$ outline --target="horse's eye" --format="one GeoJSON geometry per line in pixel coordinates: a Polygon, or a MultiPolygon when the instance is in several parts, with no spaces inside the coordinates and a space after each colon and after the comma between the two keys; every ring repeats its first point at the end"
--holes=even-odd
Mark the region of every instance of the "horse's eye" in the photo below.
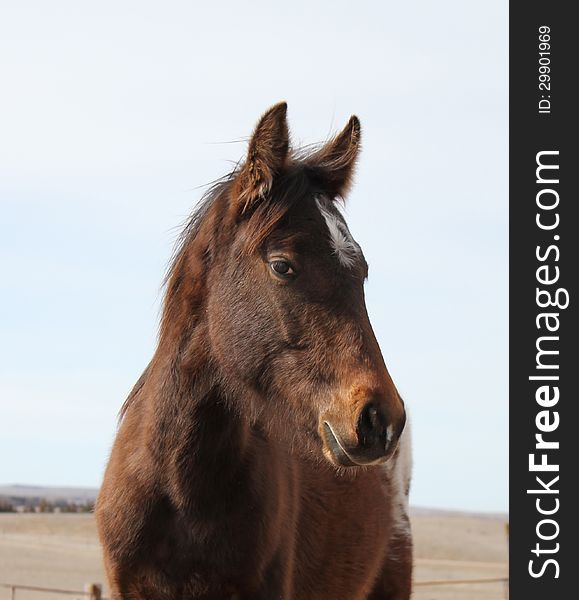
{"type": "Polygon", "coordinates": [[[278,259],[270,262],[270,267],[274,272],[277,276],[287,277],[294,274],[294,272],[289,262],[284,260],[278,259]]]}

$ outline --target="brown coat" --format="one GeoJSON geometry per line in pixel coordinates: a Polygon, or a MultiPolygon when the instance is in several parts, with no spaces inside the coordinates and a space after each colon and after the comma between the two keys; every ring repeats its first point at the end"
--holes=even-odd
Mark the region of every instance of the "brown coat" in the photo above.
{"type": "Polygon", "coordinates": [[[334,202],[348,190],[359,149],[360,125],[354,116],[342,132],[309,156],[291,153],[284,103],[267,111],[256,127],[244,165],[214,188],[191,219],[169,272],[158,349],[122,408],[122,419],[97,504],[96,515],[113,599],[277,600],[409,600],[411,583],[411,540],[406,509],[409,461],[404,406],[387,370],[366,313],[363,289],[368,267],[334,202]]]}

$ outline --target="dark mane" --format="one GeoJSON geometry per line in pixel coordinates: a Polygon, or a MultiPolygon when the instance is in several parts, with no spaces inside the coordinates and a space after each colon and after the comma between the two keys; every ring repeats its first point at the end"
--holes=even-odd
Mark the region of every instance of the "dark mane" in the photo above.
{"type": "MultiPolygon", "coordinates": [[[[271,189],[255,212],[251,216],[253,240],[248,248],[253,251],[267,237],[298,201],[318,191],[319,169],[327,165],[317,165],[319,151],[329,140],[322,142],[310,144],[292,150],[292,155],[284,172],[275,180],[271,189]]],[[[202,226],[204,220],[220,197],[229,192],[233,184],[244,167],[243,163],[238,163],[232,171],[210,184],[190,215],[177,239],[163,282],[165,289],[176,268],[180,257],[188,246],[194,241],[202,226]]]]}
{"type": "MultiPolygon", "coordinates": [[[[291,162],[286,169],[274,182],[271,189],[265,196],[258,206],[246,215],[250,232],[250,241],[247,247],[248,252],[255,251],[264,240],[286,216],[293,206],[311,197],[317,190],[315,168],[304,160],[291,162]]],[[[213,183],[204,194],[186,223],[177,240],[163,283],[165,289],[179,267],[180,259],[197,239],[209,215],[215,211],[216,205],[230,192],[242,166],[213,183]]],[[[303,159],[307,155],[299,150],[296,155],[303,159]]],[[[226,214],[217,215],[222,225],[226,214]]],[[[225,202],[218,208],[225,210],[225,202]]]]}
{"type": "Polygon", "coordinates": [[[217,198],[223,194],[231,185],[237,174],[238,170],[237,168],[231,172],[211,183],[195,206],[191,215],[186,220],[178,236],[173,249],[164,278],[161,286],[165,289],[167,285],[178,261],[184,250],[196,236],[199,230],[205,216],[217,198]]]}

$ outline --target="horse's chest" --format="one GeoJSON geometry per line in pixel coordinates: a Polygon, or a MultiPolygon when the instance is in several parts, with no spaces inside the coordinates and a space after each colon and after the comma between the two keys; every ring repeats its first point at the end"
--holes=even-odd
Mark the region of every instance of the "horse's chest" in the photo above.
{"type": "Polygon", "coordinates": [[[368,585],[375,579],[381,568],[387,551],[391,528],[390,501],[383,481],[378,477],[369,477],[361,481],[325,481],[325,485],[310,491],[302,501],[299,538],[296,560],[297,564],[295,582],[296,598],[307,598],[312,600],[343,597],[353,600],[366,597],[368,585]]]}
{"type": "Polygon", "coordinates": [[[199,581],[215,589],[216,597],[230,599],[250,597],[326,600],[330,597],[350,599],[365,598],[368,583],[374,580],[383,561],[390,529],[388,494],[379,478],[370,477],[356,482],[345,479],[307,477],[307,472],[279,470],[270,474],[267,487],[254,486],[235,502],[222,497],[217,505],[203,509],[210,512],[174,512],[161,529],[161,540],[152,546],[156,548],[155,563],[164,565],[163,570],[170,579],[187,581],[187,586],[199,585],[199,581]]]}

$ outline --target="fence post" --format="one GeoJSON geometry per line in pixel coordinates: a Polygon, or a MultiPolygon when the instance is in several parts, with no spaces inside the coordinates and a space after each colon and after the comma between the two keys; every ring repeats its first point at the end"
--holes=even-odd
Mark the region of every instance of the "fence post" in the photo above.
{"type": "Polygon", "coordinates": [[[98,584],[93,583],[85,584],[84,589],[85,595],[88,600],[101,600],[102,596],[102,586],[98,584]]]}

